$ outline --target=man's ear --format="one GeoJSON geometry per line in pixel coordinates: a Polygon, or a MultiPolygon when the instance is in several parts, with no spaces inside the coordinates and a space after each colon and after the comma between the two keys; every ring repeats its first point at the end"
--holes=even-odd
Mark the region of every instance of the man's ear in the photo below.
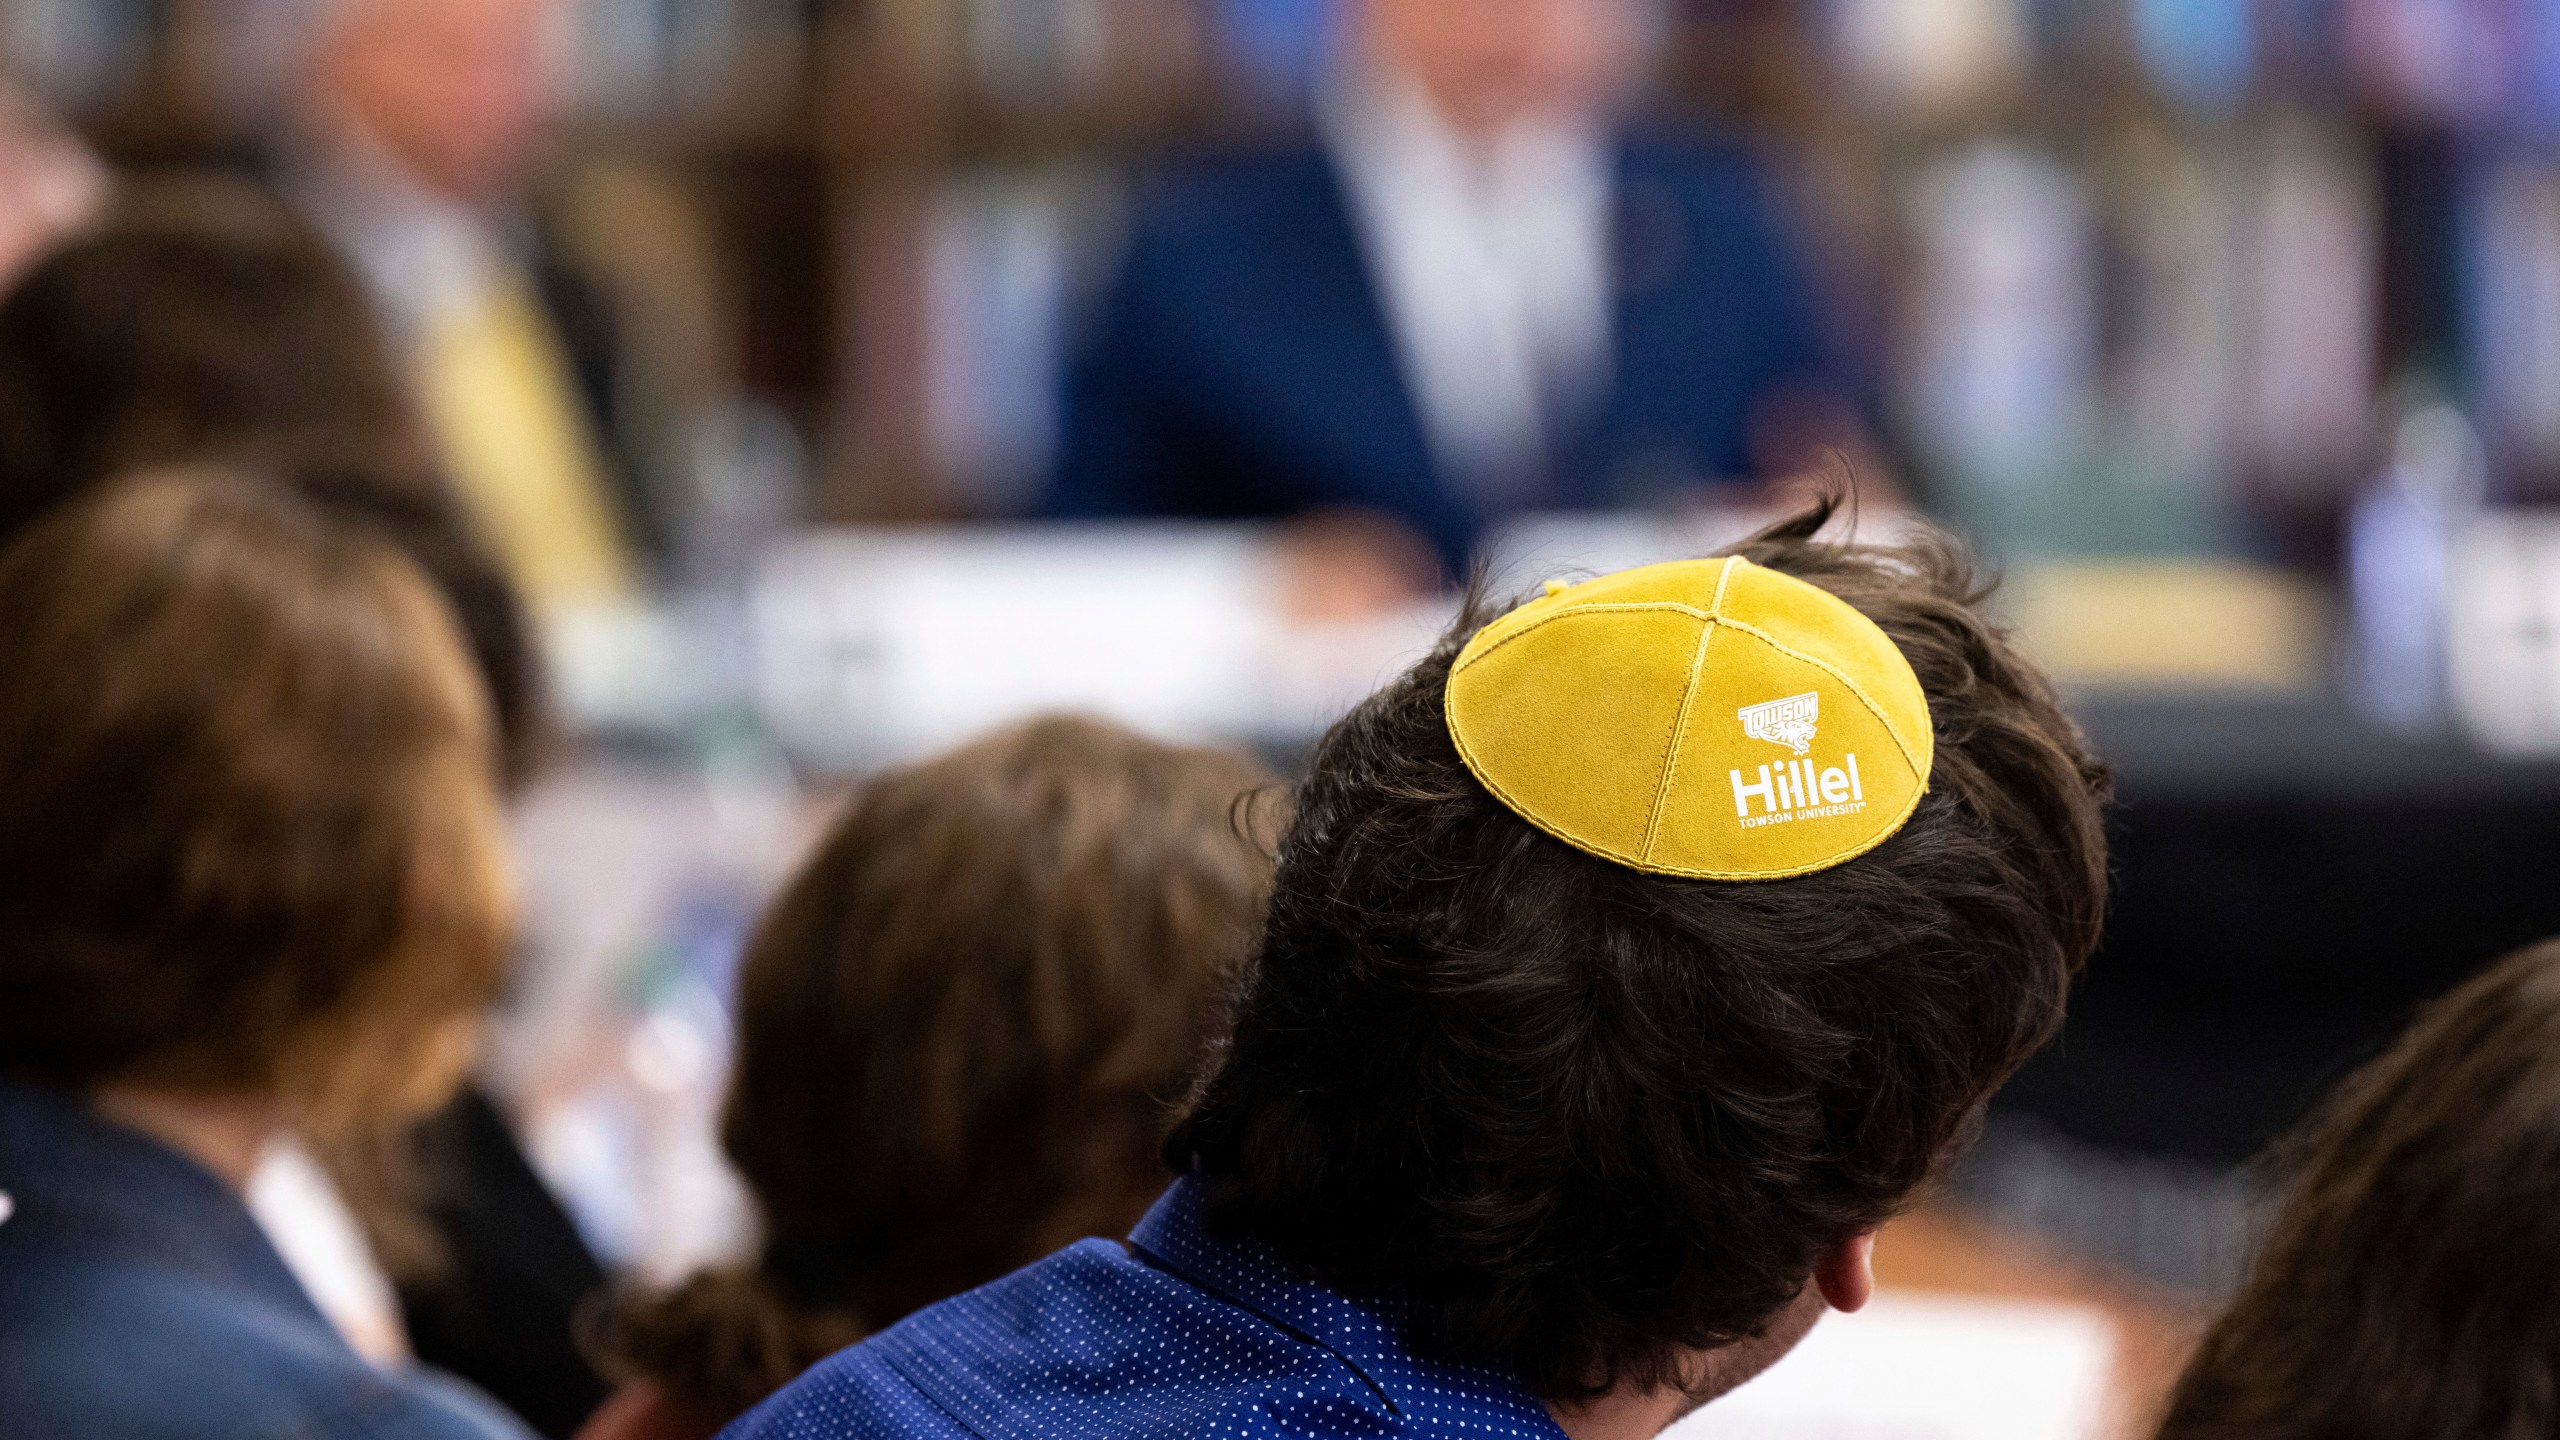
{"type": "Polygon", "coordinates": [[[1821,1295],[1832,1309],[1845,1313],[1860,1310],[1871,1297],[1874,1289],[1873,1264],[1875,1233],[1871,1231],[1849,1237],[1839,1242],[1819,1263],[1814,1278],[1821,1295]]]}

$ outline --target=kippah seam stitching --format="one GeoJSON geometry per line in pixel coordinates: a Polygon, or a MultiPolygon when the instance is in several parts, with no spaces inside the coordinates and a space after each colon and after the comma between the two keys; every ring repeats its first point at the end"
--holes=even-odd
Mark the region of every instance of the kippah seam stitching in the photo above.
{"type": "Polygon", "coordinates": [[[1711,617],[1703,621],[1690,664],[1683,695],[1667,737],[1658,775],[1656,790],[1649,809],[1648,821],[1639,852],[1639,863],[1651,866],[1663,813],[1675,778],[1680,746],[1701,680],[1705,655],[1719,622],[1711,617]]]}
{"type": "Polygon", "coordinates": [[[1451,734],[1463,762],[1476,779],[1506,807],[1534,828],[1574,848],[1614,863],[1644,868],[1649,864],[1642,856],[1625,855],[1596,842],[1561,829],[1536,813],[1534,809],[1513,796],[1510,790],[1489,775],[1462,734],[1452,727],[1451,734]]]}
{"type": "Polygon", "coordinates": [[[1721,870],[1655,864],[1646,856],[1630,856],[1595,841],[1560,828],[1535,813],[1485,773],[1471,747],[1453,728],[1452,737],[1466,767],[1504,806],[1539,831],[1575,849],[1604,860],[1658,875],[1728,883],[1747,883],[1795,878],[1827,869],[1874,850],[1901,831],[1927,789],[1925,782],[1915,790],[1897,817],[1873,836],[1820,859],[1781,869],[1721,870]]]}
{"type": "Polygon", "coordinates": [[[1722,607],[1735,567],[1745,563],[1740,556],[1729,556],[1720,570],[1717,586],[1710,603],[1710,619],[1722,619],[1722,607]]]}
{"type": "Polygon", "coordinates": [[[1693,605],[1677,602],[1626,602],[1588,603],[1562,608],[1539,618],[1500,638],[1472,655],[1462,655],[1461,663],[1453,667],[1453,672],[1469,668],[1511,644],[1546,626],[1578,615],[1616,612],[1629,613],[1660,612],[1683,614],[1702,621],[1713,622],[1718,617],[1693,605]]]}
{"type": "Polygon", "coordinates": [[[1858,683],[1829,662],[1791,647],[1749,622],[1722,618],[1718,623],[1729,625],[1760,640],[1781,654],[1822,670],[1860,700],[1894,740],[1905,761],[1919,780],[1921,790],[1926,791],[1928,775],[1911,744],[1901,733],[1888,712],[1858,683]]]}

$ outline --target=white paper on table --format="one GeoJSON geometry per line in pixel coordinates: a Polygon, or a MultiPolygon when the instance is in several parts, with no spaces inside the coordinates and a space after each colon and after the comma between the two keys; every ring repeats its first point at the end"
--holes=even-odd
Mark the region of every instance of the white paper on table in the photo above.
{"type": "Polygon", "coordinates": [[[2447,677],[2453,712],[2469,737],[2492,752],[2507,755],[2560,754],[2560,514],[2545,510],[2487,511],[2455,527],[2446,566],[2447,677]]]}
{"type": "Polygon", "coordinates": [[[846,530],[802,536],[767,555],[754,599],[761,698],[787,744],[803,757],[858,767],[912,758],[1037,711],[1087,710],[1171,739],[1216,739],[1253,733],[1262,712],[1260,661],[1271,624],[1270,579],[1254,534],[1241,527],[1168,524],[846,530]]]}
{"type": "Polygon", "coordinates": [[[1797,1349],[1765,1373],[1665,1432],[1667,1440],[2088,1440],[2104,1432],[2116,1339],[2113,1325],[2101,1312],[2084,1306],[1888,1293],[1854,1315],[1828,1314],[1797,1349]]]}
{"type": "MultiPolygon", "coordinates": [[[[810,532],[776,545],[762,558],[752,603],[757,696],[788,749],[822,768],[858,770],[914,758],[1039,711],[1091,711],[1162,737],[1186,741],[1303,743],[1430,649],[1456,611],[1446,596],[1362,619],[1317,623],[1286,614],[1282,565],[1263,526],[1186,522],[1081,523],[1058,525],[848,528],[810,532]]],[[[1527,597],[1547,578],[1579,579],[1631,566],[1700,555],[1747,536],[1779,513],[1755,507],[1696,505],[1637,515],[1523,516],[1491,540],[1489,574],[1496,598],[1527,597]]],[[[1876,508],[1833,532],[1890,541],[1910,523],[1899,513],[1876,508]]]]}

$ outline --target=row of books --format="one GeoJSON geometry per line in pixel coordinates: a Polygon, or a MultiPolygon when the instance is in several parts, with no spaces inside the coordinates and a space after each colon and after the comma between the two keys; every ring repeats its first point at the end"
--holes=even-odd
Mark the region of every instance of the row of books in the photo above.
{"type": "Polygon", "coordinates": [[[76,106],[109,98],[134,84],[166,19],[142,0],[0,0],[0,72],[53,98],[76,106]]]}
{"type": "Polygon", "coordinates": [[[2027,542],[2108,548],[2212,548],[2255,513],[2319,513],[2372,481],[2399,415],[2446,403],[2466,414],[2483,442],[2490,497],[2543,502],[2560,499],[2560,161],[2527,144],[2401,146],[2306,112],[2283,112],[2200,139],[2140,130],[2080,156],[2014,139],[1967,140],[1887,182],[1905,187],[1904,252],[1885,343],[1890,410],[1933,479],[1989,527],[2024,526],[2027,542]]]}
{"type": "Polygon", "coordinates": [[[2113,58],[2129,58],[2159,93],[2196,112],[2225,113],[2263,95],[2344,100],[2414,119],[2560,133],[2560,8],[2543,0],[1828,0],[1816,8],[1831,52],[1858,80],[1866,98],[1918,109],[1958,109],[1996,102],[2045,78],[2113,58]]]}
{"type": "MultiPolygon", "coordinates": [[[[217,99],[251,109],[276,93],[276,82],[301,61],[322,9],[348,0],[0,0],[0,71],[69,109],[80,113],[114,107],[176,46],[187,46],[191,80],[217,99]]],[[[571,101],[579,109],[609,114],[691,108],[792,92],[823,19],[826,0],[562,0],[555,49],[571,101]]]]}
{"type": "MultiPolygon", "coordinates": [[[[2263,97],[2362,108],[2419,121],[2560,135],[2560,5],[2544,0],[1819,0],[1798,7],[1812,44],[1769,49],[1769,56],[1807,55],[1848,82],[1848,93],[1880,111],[1973,113],[2042,88],[2071,87],[2091,65],[2129,69],[2175,105],[2204,116],[2225,115],[2263,97]]],[[[1323,0],[905,0],[940,17],[945,32],[962,38],[938,51],[951,79],[998,95],[1057,101],[1107,85],[1115,74],[1152,70],[1114,64],[1114,50],[1161,45],[1170,26],[1199,31],[1198,56],[1234,83],[1228,94],[1264,98],[1301,96],[1320,71],[1338,4],[1323,0]]],[[[1746,43],[1728,5],[1665,5],[1733,43],[1746,43]]]]}
{"type": "MultiPolygon", "coordinates": [[[[2361,107],[2423,121],[2560,136],[2560,5],[2544,0],[1819,0],[1799,8],[1814,42],[1789,53],[1816,55],[1867,105],[1889,111],[1973,113],[2099,64],[2127,61],[2161,94],[2193,112],[2220,115],[2266,95],[2361,107]]],[[[1249,101],[1301,95],[1320,67],[1337,0],[879,0],[855,18],[937,79],[1018,106],[1078,105],[1126,85],[1165,85],[1169,69],[1222,76],[1221,95],[1249,101]]],[[[604,113],[661,112],[768,102],[794,93],[822,36],[852,8],[826,0],[564,0],[561,54],[577,104],[604,113]]],[[[256,97],[326,0],[0,0],[0,55],[9,71],[77,109],[112,102],[174,30],[212,37],[217,87],[256,97]]],[[[1711,27],[1727,6],[1693,7],[1711,27]]]]}
{"type": "MultiPolygon", "coordinates": [[[[2009,135],[1959,139],[1876,175],[1892,225],[1864,347],[1878,363],[1881,418],[1923,471],[1923,483],[2026,544],[2067,548],[2214,549],[2264,510],[2321,512],[2373,479],[2397,408],[2450,401],[2472,416],[2490,450],[2493,490],[2521,498],[2560,499],[2560,160],[2512,143],[2401,154],[2352,123],[2289,110],[2199,135],[2159,126],[2081,150],[2009,135]]],[[[928,227],[928,413],[942,471],[966,507],[1004,513],[1036,487],[1054,434],[1055,377],[1073,292],[1107,257],[1088,254],[1111,185],[1107,172],[965,172],[945,182],[928,227]]]]}

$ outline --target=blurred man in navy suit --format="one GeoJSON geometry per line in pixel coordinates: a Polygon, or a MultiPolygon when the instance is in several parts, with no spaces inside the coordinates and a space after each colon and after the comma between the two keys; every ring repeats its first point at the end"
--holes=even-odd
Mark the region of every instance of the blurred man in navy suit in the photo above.
{"type": "Polygon", "coordinates": [[[1734,149],[1621,132],[1616,115],[1649,50],[1647,0],[1344,0],[1344,44],[1317,106],[1317,145],[1308,151],[1197,165],[1168,178],[1139,206],[1125,263],[1067,377],[1063,447],[1051,507],[1060,514],[1255,517],[1367,513],[1409,526],[1458,570],[1486,522],[1515,511],[1624,504],[1755,473],[1755,437],[1840,396],[1801,261],[1753,166],[1734,149]]]}

